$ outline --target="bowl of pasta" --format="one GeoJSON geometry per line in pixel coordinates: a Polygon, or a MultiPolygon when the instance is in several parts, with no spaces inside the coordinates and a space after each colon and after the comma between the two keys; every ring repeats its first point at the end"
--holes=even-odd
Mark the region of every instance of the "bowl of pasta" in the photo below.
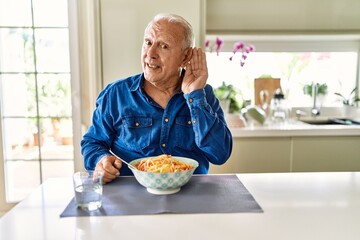
{"type": "Polygon", "coordinates": [[[164,194],[172,194],[180,191],[181,187],[185,185],[190,179],[192,177],[195,170],[198,166],[198,162],[194,160],[189,158],[173,156],[169,155],[159,155],[161,156],[141,158],[132,161],[128,164],[132,165],[131,169],[137,181],[143,186],[147,188],[147,191],[153,194],[163,195],[164,194]]]}

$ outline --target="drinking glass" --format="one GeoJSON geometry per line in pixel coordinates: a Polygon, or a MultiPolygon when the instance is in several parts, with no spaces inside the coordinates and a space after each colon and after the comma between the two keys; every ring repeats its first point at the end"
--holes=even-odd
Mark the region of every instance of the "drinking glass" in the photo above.
{"type": "Polygon", "coordinates": [[[75,195],[75,203],[77,207],[88,211],[92,211],[96,210],[100,208],[102,204],[102,174],[98,172],[94,171],[88,171],[86,172],[77,172],[73,175],[73,179],[75,195]]]}

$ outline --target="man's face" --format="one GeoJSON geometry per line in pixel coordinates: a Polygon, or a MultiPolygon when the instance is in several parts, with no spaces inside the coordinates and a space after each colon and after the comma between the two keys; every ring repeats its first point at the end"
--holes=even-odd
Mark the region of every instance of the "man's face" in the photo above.
{"type": "Polygon", "coordinates": [[[156,84],[171,83],[176,83],[179,79],[179,71],[181,66],[185,66],[185,51],[183,50],[184,42],[184,35],[183,30],[180,26],[164,21],[160,21],[153,24],[145,31],[142,52],[142,65],[146,80],[156,84]]]}

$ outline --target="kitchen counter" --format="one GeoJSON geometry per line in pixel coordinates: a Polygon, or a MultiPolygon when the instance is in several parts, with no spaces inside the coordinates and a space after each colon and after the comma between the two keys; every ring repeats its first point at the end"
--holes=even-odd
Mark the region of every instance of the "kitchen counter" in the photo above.
{"type": "Polygon", "coordinates": [[[287,123],[279,124],[267,124],[261,125],[250,122],[243,128],[233,126],[244,126],[244,120],[239,116],[233,115],[229,115],[226,119],[233,137],[233,146],[232,153],[225,165],[210,165],[210,173],[216,174],[223,173],[260,173],[283,172],[323,172],[360,171],[360,124],[360,108],[347,107],[333,108],[321,108],[321,115],[314,117],[308,114],[298,116],[297,111],[301,113],[308,113],[311,109],[303,108],[293,109],[291,117],[287,123]],[[334,124],[341,122],[346,124],[334,124]]]}
{"type": "Polygon", "coordinates": [[[27,198],[0,219],[0,239],[20,240],[25,239],[62,239],[160,239],[228,239],[284,239],[301,240],[306,239],[327,240],[344,239],[351,240],[359,239],[360,233],[359,223],[360,219],[360,172],[339,172],[333,173],[324,172],[320,173],[282,173],[260,174],[237,174],[238,177],[260,205],[265,212],[261,213],[194,214],[166,214],[102,217],[74,217],[60,218],[59,216],[73,196],[73,190],[71,178],[54,178],[47,181],[27,198]]]}
{"type": "Polygon", "coordinates": [[[287,137],[310,136],[360,136],[360,125],[340,125],[336,124],[332,125],[315,125],[303,123],[299,121],[293,120],[288,123],[281,124],[275,125],[256,125],[248,126],[241,128],[230,128],[232,134],[234,138],[262,137],[287,137]]]}
{"type": "MultiPolygon", "coordinates": [[[[310,124],[308,122],[323,123],[330,119],[348,119],[353,120],[356,122],[360,122],[360,108],[346,106],[341,107],[322,107],[320,116],[313,117],[309,115],[311,108],[307,107],[297,107],[292,109],[290,115],[291,117],[287,124],[269,124],[259,125],[250,122],[247,127],[239,128],[230,128],[234,138],[269,137],[308,137],[316,136],[320,137],[325,136],[360,136],[360,125],[321,124],[310,124]],[[297,116],[298,110],[303,115],[297,116]],[[304,121],[304,122],[297,120],[299,119],[304,121]]],[[[234,115],[229,119],[231,125],[231,121],[234,121],[234,115]]]]}
{"type": "Polygon", "coordinates": [[[250,126],[242,128],[230,128],[233,136],[233,146],[232,153],[225,165],[210,165],[210,173],[259,173],[282,172],[307,172],[354,171],[360,171],[360,125],[313,125],[294,121],[289,123],[280,125],[262,126],[250,126]]]}

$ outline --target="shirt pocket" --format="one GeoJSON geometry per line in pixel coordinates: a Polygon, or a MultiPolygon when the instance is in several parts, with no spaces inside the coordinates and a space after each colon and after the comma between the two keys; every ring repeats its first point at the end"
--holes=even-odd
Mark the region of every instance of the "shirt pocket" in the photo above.
{"type": "Polygon", "coordinates": [[[122,130],[119,136],[119,140],[122,141],[125,146],[130,150],[138,151],[139,149],[143,149],[149,146],[151,142],[151,135],[153,122],[151,117],[133,116],[135,117],[127,117],[123,119],[122,130]]]}
{"type": "Polygon", "coordinates": [[[175,119],[175,126],[176,142],[176,146],[177,146],[183,149],[189,150],[193,150],[196,146],[195,141],[195,135],[193,129],[192,123],[191,116],[180,116],[175,119]]]}

